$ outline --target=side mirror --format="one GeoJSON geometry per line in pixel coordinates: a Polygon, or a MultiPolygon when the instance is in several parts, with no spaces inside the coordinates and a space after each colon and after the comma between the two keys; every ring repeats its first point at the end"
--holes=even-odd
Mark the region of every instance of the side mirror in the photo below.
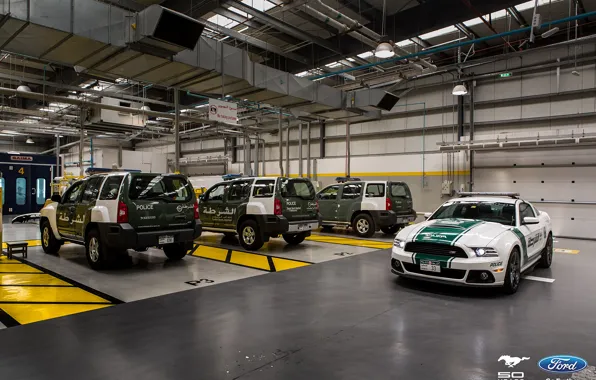
{"type": "Polygon", "coordinates": [[[53,202],[55,202],[60,203],[61,199],[61,196],[58,194],[52,194],[51,199],[49,199],[53,202]]]}
{"type": "Polygon", "coordinates": [[[522,224],[527,225],[539,224],[539,219],[535,217],[525,217],[522,224]]]}
{"type": "Polygon", "coordinates": [[[425,215],[424,216],[425,220],[428,220],[432,215],[432,213],[428,212],[423,214],[425,215]]]}

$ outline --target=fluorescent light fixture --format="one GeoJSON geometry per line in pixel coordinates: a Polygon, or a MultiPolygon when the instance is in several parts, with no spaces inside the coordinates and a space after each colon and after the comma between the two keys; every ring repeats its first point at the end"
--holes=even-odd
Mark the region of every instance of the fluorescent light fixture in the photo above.
{"type": "Polygon", "coordinates": [[[0,131],[1,132],[5,134],[18,135],[22,134],[21,133],[11,130],[4,130],[0,131]]]}
{"type": "Polygon", "coordinates": [[[149,106],[145,105],[144,105],[140,107],[140,110],[145,111],[151,111],[151,108],[149,106]]]}
{"type": "Polygon", "coordinates": [[[400,41],[395,44],[396,46],[403,47],[410,45],[414,44],[413,43],[411,40],[407,39],[406,40],[400,41]]]}
{"type": "Polygon", "coordinates": [[[542,33],[541,37],[544,38],[548,38],[555,34],[559,31],[559,27],[555,27],[551,29],[550,29],[547,31],[543,33],[542,33]]]}
{"type": "Polygon", "coordinates": [[[452,94],[456,96],[462,96],[467,94],[468,92],[468,91],[464,84],[457,84],[453,89],[452,94]]]}
{"type": "Polygon", "coordinates": [[[355,59],[350,57],[346,59],[351,62],[355,62],[355,59]]]}
{"type": "Polygon", "coordinates": [[[456,27],[452,25],[450,26],[433,31],[419,36],[419,38],[425,40],[436,37],[451,33],[453,33],[458,31],[456,27]]]}
{"type": "Polygon", "coordinates": [[[365,59],[370,57],[374,55],[375,54],[371,51],[368,51],[358,55],[359,58],[365,59]]]}
{"type": "Polygon", "coordinates": [[[247,26],[237,31],[241,33],[249,29],[249,27],[247,26]]]}
{"type": "Polygon", "coordinates": [[[29,136],[26,141],[27,144],[34,144],[34,143],[33,139],[29,136]]]}
{"type": "Polygon", "coordinates": [[[39,111],[46,112],[54,112],[56,111],[50,108],[40,108],[39,111]]]}
{"type": "Polygon", "coordinates": [[[374,54],[376,58],[381,58],[381,59],[393,57],[395,54],[392,44],[388,42],[381,42],[377,47],[374,54]]]}

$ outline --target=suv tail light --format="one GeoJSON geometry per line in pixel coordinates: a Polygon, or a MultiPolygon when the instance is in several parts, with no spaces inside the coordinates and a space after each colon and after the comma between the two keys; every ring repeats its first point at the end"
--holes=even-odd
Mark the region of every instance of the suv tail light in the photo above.
{"type": "Polygon", "coordinates": [[[123,202],[119,200],[118,206],[117,223],[127,223],[128,221],[128,209],[127,205],[123,202]]]}
{"type": "Polygon", "coordinates": [[[199,210],[198,203],[199,202],[195,201],[194,206],[194,219],[198,220],[200,218],[199,215],[199,210]]]}
{"type": "Polygon", "coordinates": [[[390,198],[388,196],[386,199],[386,211],[390,211],[392,208],[392,202],[390,198]]]}
{"type": "Polygon", "coordinates": [[[282,215],[282,204],[280,199],[276,198],[274,200],[274,215],[282,215]]]}

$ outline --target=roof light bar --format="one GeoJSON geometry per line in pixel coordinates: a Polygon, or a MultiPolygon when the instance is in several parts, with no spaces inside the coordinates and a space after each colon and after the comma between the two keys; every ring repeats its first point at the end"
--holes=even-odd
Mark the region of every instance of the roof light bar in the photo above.
{"type": "Polygon", "coordinates": [[[498,196],[514,198],[518,199],[520,195],[519,193],[509,192],[460,192],[457,194],[461,197],[480,196],[498,196]]]}

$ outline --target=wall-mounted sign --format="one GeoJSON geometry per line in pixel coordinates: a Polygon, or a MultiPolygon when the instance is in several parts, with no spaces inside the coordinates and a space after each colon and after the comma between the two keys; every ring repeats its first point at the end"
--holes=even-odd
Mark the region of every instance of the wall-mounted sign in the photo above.
{"type": "Polygon", "coordinates": [[[33,161],[33,157],[31,156],[22,156],[18,155],[20,156],[10,156],[10,159],[13,161],[33,161]]]}
{"type": "Polygon", "coordinates": [[[214,99],[209,99],[209,120],[227,123],[232,124],[237,124],[237,103],[226,102],[214,99]]]}

